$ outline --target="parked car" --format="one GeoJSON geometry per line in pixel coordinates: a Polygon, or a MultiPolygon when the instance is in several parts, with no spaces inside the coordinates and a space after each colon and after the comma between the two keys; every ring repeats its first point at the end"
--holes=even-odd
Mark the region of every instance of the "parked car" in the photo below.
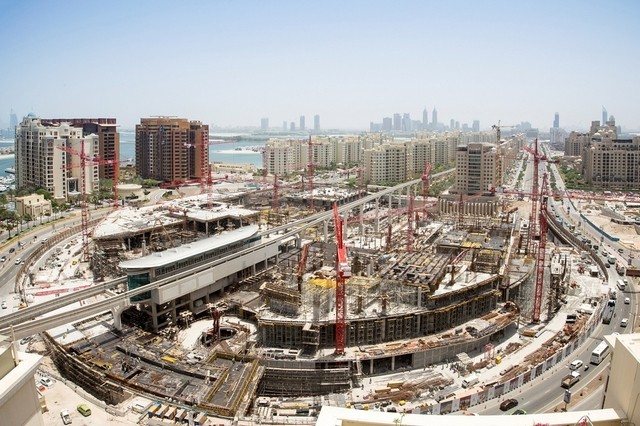
{"type": "Polygon", "coordinates": [[[40,379],[40,383],[45,386],[48,387],[52,386],[54,383],[52,379],[46,376],[44,376],[40,379]]]}
{"type": "Polygon", "coordinates": [[[505,411],[506,411],[517,406],[518,404],[518,400],[514,398],[513,398],[503,401],[500,405],[500,410],[505,411]]]}
{"type": "Polygon", "coordinates": [[[77,411],[85,417],[90,416],[91,414],[91,410],[88,406],[87,404],[82,403],[77,406],[77,411]]]}

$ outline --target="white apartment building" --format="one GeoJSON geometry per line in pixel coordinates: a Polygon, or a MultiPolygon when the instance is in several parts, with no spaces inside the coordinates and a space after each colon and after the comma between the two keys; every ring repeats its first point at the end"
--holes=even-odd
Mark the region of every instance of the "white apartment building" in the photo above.
{"type": "Polygon", "coordinates": [[[271,139],[265,145],[263,156],[263,167],[266,167],[267,173],[280,176],[284,176],[298,170],[300,154],[299,153],[299,144],[294,144],[287,140],[271,139]]]}
{"type": "Polygon", "coordinates": [[[81,154],[84,153],[85,193],[90,194],[99,190],[99,164],[92,159],[97,158],[99,151],[99,138],[96,134],[84,135],[81,127],[74,127],[67,123],[51,124],[44,125],[41,119],[30,113],[16,128],[16,138],[15,142],[16,150],[15,158],[16,164],[16,185],[18,189],[31,186],[43,188],[50,192],[55,199],[67,199],[71,196],[78,196],[82,191],[82,166],[81,154]]]}

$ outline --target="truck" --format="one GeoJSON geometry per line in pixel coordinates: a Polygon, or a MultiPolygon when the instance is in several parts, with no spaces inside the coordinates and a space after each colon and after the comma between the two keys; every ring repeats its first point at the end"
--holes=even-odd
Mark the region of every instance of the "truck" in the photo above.
{"type": "Polygon", "coordinates": [[[609,264],[614,265],[616,263],[616,259],[613,255],[609,254],[607,260],[609,264]]]}
{"type": "Polygon", "coordinates": [[[626,271],[626,269],[622,262],[618,261],[616,263],[616,271],[620,276],[624,276],[626,271]]]}
{"type": "Polygon", "coordinates": [[[563,378],[561,382],[561,387],[568,389],[571,387],[580,380],[581,374],[577,371],[572,371],[571,373],[563,378]]]}
{"type": "Polygon", "coordinates": [[[610,324],[611,320],[612,320],[615,308],[615,300],[613,306],[608,304],[604,311],[603,318],[602,320],[603,324],[610,324]]]}
{"type": "Polygon", "coordinates": [[[628,276],[636,276],[636,277],[640,276],[640,269],[638,268],[627,267],[626,274],[628,276]]]}
{"type": "Polygon", "coordinates": [[[72,423],[72,421],[69,410],[68,409],[64,409],[60,411],[60,415],[62,419],[64,425],[67,425],[72,423]]]}

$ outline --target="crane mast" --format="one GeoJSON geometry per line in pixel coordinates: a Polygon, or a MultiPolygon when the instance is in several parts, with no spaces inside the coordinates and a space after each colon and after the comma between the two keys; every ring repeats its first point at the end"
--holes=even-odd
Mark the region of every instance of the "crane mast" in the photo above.
{"type": "Polygon", "coordinates": [[[338,212],[337,203],[334,203],[333,210],[336,244],[336,302],[335,300],[336,310],[335,351],[336,355],[343,355],[345,348],[345,332],[346,310],[346,292],[345,287],[347,279],[351,276],[351,268],[348,262],[346,250],[343,238],[343,224],[338,212]]]}
{"type": "Polygon", "coordinates": [[[543,296],[544,278],[545,254],[548,225],[545,213],[547,208],[547,202],[548,198],[546,194],[547,175],[545,172],[543,176],[541,196],[542,196],[539,214],[539,229],[540,235],[537,254],[536,269],[536,277],[535,290],[534,307],[532,317],[532,322],[539,322],[542,305],[543,296]]]}

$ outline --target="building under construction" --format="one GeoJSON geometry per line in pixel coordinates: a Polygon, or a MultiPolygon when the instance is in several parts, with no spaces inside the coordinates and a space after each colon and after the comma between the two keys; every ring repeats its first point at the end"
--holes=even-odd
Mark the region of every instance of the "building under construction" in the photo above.
{"type": "MultiPolygon", "coordinates": [[[[231,260],[242,265],[237,270],[228,265],[216,267],[217,281],[190,290],[188,286],[167,289],[159,288],[138,299],[121,315],[125,327],[119,331],[104,331],[102,339],[86,338],[86,343],[49,342],[62,368],[71,369],[66,353],[75,351],[74,361],[101,372],[99,378],[124,387],[160,395],[222,415],[247,411],[239,405],[258,395],[318,395],[346,391],[367,374],[382,374],[402,368],[425,368],[461,353],[481,350],[515,320],[520,311],[512,305],[500,306],[505,299],[504,276],[515,231],[511,221],[491,218],[495,206],[477,209],[473,225],[459,226],[457,210],[436,220],[413,221],[412,209],[401,205],[409,199],[400,197],[394,209],[377,207],[375,213],[354,220],[345,227],[352,273],[346,284],[345,353],[336,355],[336,244],[328,223],[314,231],[302,228],[291,243],[283,241],[276,252],[265,253],[259,262],[250,257],[231,260]],[[177,333],[198,318],[211,318],[214,325],[198,343],[198,356],[176,344],[177,333]],[[238,319],[226,335],[220,323],[238,319]],[[169,374],[163,380],[157,373],[157,368],[169,374]],[[207,396],[190,400],[194,394],[207,396]],[[232,391],[233,399],[224,399],[232,391]]],[[[105,219],[92,235],[97,249],[92,262],[101,276],[129,275],[129,289],[146,262],[153,260],[154,273],[175,274],[162,262],[194,261],[205,253],[207,242],[220,237],[250,239],[254,245],[272,228],[282,226],[299,216],[294,207],[258,211],[246,206],[231,205],[219,196],[210,209],[205,196],[196,196],[152,207],[121,210],[105,219]],[[192,250],[189,260],[180,248],[192,250]]],[[[514,295],[528,274],[527,268],[513,268],[509,289],[514,295]]],[[[121,398],[119,387],[109,391],[115,401],[121,398]]],[[[229,240],[219,250],[237,242],[229,240]]]]}

